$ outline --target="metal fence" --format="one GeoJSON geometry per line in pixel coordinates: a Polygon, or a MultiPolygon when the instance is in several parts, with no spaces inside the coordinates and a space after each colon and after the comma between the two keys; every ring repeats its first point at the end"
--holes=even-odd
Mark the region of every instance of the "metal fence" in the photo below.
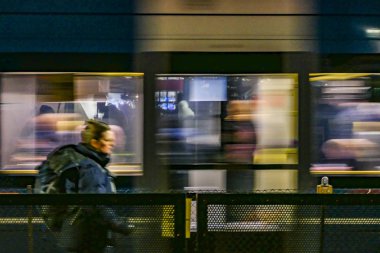
{"type": "Polygon", "coordinates": [[[200,194],[197,199],[197,238],[198,252],[206,253],[210,252],[227,253],[261,252],[280,253],[314,252],[325,253],[363,253],[380,252],[380,195],[341,194],[343,195],[332,194],[200,194]]]}
{"type": "Polygon", "coordinates": [[[120,221],[133,226],[133,232],[127,236],[119,235],[115,237],[116,244],[107,248],[107,252],[154,252],[239,253],[249,252],[280,253],[314,252],[323,253],[362,253],[380,252],[380,195],[374,194],[305,194],[283,193],[257,193],[237,194],[213,192],[192,194],[176,193],[141,193],[102,195],[89,194],[71,195],[2,194],[0,194],[0,251],[9,253],[18,252],[36,253],[45,252],[64,252],[60,247],[60,242],[54,233],[48,229],[41,213],[43,206],[78,205],[83,207],[101,205],[114,210],[120,221]]]}
{"type": "MultiPolygon", "coordinates": [[[[185,252],[185,194],[103,194],[99,195],[91,194],[85,194],[71,195],[67,194],[53,195],[25,194],[14,194],[6,195],[2,194],[0,198],[0,242],[1,252],[13,253],[20,253],[65,252],[61,246],[63,241],[68,241],[76,238],[62,238],[59,233],[53,232],[49,229],[41,215],[45,206],[70,206],[91,207],[100,205],[104,208],[112,208],[114,216],[120,223],[124,223],[131,227],[131,234],[126,236],[115,233],[112,245],[107,246],[107,252],[166,252],[185,252]]],[[[68,237],[75,237],[75,234],[68,234],[68,237]]]]}

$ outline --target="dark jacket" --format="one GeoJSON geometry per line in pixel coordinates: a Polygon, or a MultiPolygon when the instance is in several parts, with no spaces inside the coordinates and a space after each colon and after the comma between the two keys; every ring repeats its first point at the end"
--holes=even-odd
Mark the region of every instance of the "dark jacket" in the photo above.
{"type": "MultiPolygon", "coordinates": [[[[88,145],[81,143],[77,145],[68,145],[58,148],[48,155],[47,160],[49,169],[40,169],[39,174],[39,179],[42,185],[51,189],[42,189],[43,192],[54,193],[92,193],[99,194],[116,192],[112,175],[106,167],[110,160],[108,155],[97,152],[88,145]],[[51,183],[58,176],[59,179],[51,183]]],[[[67,207],[59,222],[58,227],[60,231],[58,235],[60,243],[64,248],[76,251],[101,252],[106,245],[111,231],[127,234],[131,232],[130,228],[125,223],[120,221],[120,218],[111,208],[100,205],[95,206],[71,206],[67,207]]]]}

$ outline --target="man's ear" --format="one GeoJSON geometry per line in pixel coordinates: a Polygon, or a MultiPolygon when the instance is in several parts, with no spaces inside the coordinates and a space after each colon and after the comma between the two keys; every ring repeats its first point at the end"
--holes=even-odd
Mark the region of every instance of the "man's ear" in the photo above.
{"type": "Polygon", "coordinates": [[[100,148],[100,144],[98,140],[94,139],[91,139],[90,144],[91,146],[97,150],[100,148]]]}

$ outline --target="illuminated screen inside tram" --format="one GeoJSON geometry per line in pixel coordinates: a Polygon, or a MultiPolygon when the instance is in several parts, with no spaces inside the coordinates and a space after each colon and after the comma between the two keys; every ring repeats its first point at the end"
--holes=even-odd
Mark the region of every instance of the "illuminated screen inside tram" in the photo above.
{"type": "Polygon", "coordinates": [[[255,75],[157,75],[156,82],[157,139],[159,156],[169,164],[205,164],[212,163],[267,164],[297,164],[297,145],[298,141],[297,124],[297,75],[289,74],[260,74],[255,75]]]}
{"type": "Polygon", "coordinates": [[[59,146],[80,141],[80,132],[85,120],[94,118],[109,123],[117,138],[114,153],[112,154],[110,169],[116,172],[125,173],[141,173],[142,169],[142,95],[143,75],[138,73],[2,73],[2,84],[1,97],[2,101],[1,120],[1,148],[2,168],[10,170],[32,170],[43,160],[50,151],[59,146]]]}

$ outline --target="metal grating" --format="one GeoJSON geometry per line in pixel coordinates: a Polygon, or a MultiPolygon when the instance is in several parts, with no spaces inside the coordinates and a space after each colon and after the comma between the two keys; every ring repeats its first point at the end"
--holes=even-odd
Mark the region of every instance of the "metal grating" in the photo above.
{"type": "MultiPolygon", "coordinates": [[[[114,243],[107,248],[106,253],[129,252],[152,252],[237,253],[254,252],[275,253],[296,253],[300,252],[331,253],[368,253],[377,252],[380,247],[380,195],[360,194],[260,194],[200,193],[195,196],[174,193],[160,194],[104,194],[100,195],[90,194],[45,195],[25,194],[0,194],[0,252],[12,253],[17,252],[39,253],[50,252],[64,253],[60,246],[71,239],[76,238],[74,233],[60,236],[48,229],[42,215],[44,207],[65,205],[90,209],[95,206],[114,211],[113,217],[122,223],[133,226],[133,232],[127,236],[115,234],[114,243]],[[190,208],[196,202],[196,213],[190,215],[190,208]],[[194,219],[197,225],[195,229],[191,230],[194,219]]],[[[88,238],[93,236],[90,224],[88,238]]],[[[96,245],[96,237],[89,240],[96,245]]]]}
{"type": "Polygon", "coordinates": [[[380,200],[379,196],[341,195],[324,196],[320,195],[274,194],[249,194],[245,195],[233,194],[217,195],[205,194],[198,196],[198,252],[206,253],[210,252],[227,253],[253,253],[257,252],[280,253],[302,253],[306,252],[331,253],[362,253],[377,252],[380,247],[380,200]]]}
{"type": "MultiPolygon", "coordinates": [[[[0,211],[0,238],[1,252],[14,253],[26,252],[31,253],[66,252],[63,246],[71,244],[78,236],[71,232],[72,225],[71,221],[65,222],[64,227],[68,233],[54,232],[48,228],[42,214],[49,207],[67,204],[71,207],[80,208],[84,210],[93,210],[94,207],[109,211],[113,218],[131,229],[131,233],[127,235],[113,233],[105,252],[119,253],[124,252],[148,253],[171,252],[183,252],[185,243],[184,195],[168,194],[169,195],[159,194],[119,195],[106,196],[88,195],[65,195],[53,196],[59,199],[54,201],[50,195],[24,195],[0,195],[0,203],[2,207],[0,211]]],[[[88,222],[85,230],[86,236],[95,249],[98,242],[100,242],[92,222],[88,222]]]]}

